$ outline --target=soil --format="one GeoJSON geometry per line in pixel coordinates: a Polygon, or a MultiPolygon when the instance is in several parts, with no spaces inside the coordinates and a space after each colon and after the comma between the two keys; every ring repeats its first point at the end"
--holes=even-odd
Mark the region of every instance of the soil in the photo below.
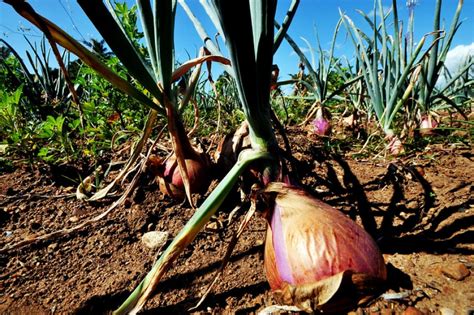
{"type": "MultiPolygon", "coordinates": [[[[328,148],[324,140],[293,128],[289,135],[301,184],[319,198],[339,209],[364,226],[376,238],[388,265],[388,281],[380,296],[365,304],[348,310],[349,314],[472,314],[474,310],[474,205],[473,197],[474,153],[470,146],[445,143],[428,145],[425,149],[396,158],[373,155],[366,157],[355,154],[360,148],[328,148]]],[[[159,253],[144,246],[140,238],[148,231],[166,231],[175,236],[195,211],[186,204],[179,204],[162,195],[154,182],[144,181],[133,198],[97,222],[77,232],[0,253],[0,314],[103,314],[115,309],[146,275],[159,253]]],[[[240,210],[229,225],[227,221],[234,206],[230,200],[185,251],[158,286],[156,293],[146,304],[143,314],[255,314],[276,302],[266,281],[263,266],[263,248],[266,223],[262,216],[255,216],[239,240],[224,274],[204,303],[197,310],[189,311],[198,301],[219,268],[230,239],[244,213],[240,210]]],[[[77,173],[72,166],[54,168],[36,165],[19,167],[0,175],[0,248],[28,238],[74,226],[105,211],[114,199],[91,203],[74,199],[75,185],[68,180],[77,173]]],[[[198,205],[204,198],[197,198],[198,205]]]]}

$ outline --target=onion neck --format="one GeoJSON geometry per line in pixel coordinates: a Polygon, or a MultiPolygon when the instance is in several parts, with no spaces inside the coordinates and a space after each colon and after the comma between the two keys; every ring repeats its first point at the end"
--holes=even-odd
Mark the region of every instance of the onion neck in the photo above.
{"type": "Polygon", "coordinates": [[[176,135],[176,141],[180,143],[182,150],[184,159],[197,159],[201,156],[195,149],[192,145],[189,139],[181,117],[173,105],[171,111],[172,109],[173,122],[176,135]]]}
{"type": "Polygon", "coordinates": [[[262,161],[261,169],[262,173],[262,184],[266,185],[271,182],[279,180],[281,176],[279,151],[277,142],[268,110],[264,110],[261,114],[258,120],[248,120],[249,128],[249,135],[252,148],[257,151],[269,153],[274,159],[262,161]]]}

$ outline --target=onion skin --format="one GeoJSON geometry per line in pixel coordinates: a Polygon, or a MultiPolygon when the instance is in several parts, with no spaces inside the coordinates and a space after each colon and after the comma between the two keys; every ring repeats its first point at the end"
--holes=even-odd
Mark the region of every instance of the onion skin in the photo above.
{"type": "Polygon", "coordinates": [[[242,150],[250,148],[251,144],[249,134],[249,127],[247,121],[243,121],[240,126],[235,132],[227,134],[220,142],[216,151],[214,154],[214,159],[216,163],[220,173],[225,174],[230,170],[237,161],[239,155],[242,150]]]}
{"type": "MultiPolygon", "coordinates": [[[[337,210],[297,188],[281,183],[272,183],[265,192],[271,192],[274,198],[273,207],[269,213],[264,262],[267,278],[272,290],[282,292],[291,288],[291,294],[287,292],[282,294],[290,295],[293,300],[301,298],[294,295],[299,287],[309,287],[331,277],[340,276],[337,281],[341,282],[345,273],[367,275],[368,278],[386,280],[386,269],[384,260],[375,242],[368,233],[353,221],[337,210]]],[[[319,296],[316,304],[325,302],[328,298],[319,296]]],[[[310,289],[312,293],[319,290],[310,289]]],[[[307,304],[303,305],[307,310],[307,304]]],[[[335,294],[336,290],[329,297],[335,294]]]]}
{"type": "Polygon", "coordinates": [[[405,152],[405,150],[403,144],[399,138],[391,132],[384,138],[390,142],[387,144],[387,148],[391,155],[396,156],[397,156],[405,152]]]}
{"type": "Polygon", "coordinates": [[[420,134],[423,136],[435,135],[435,130],[438,126],[438,122],[431,116],[433,115],[427,114],[429,115],[424,115],[421,120],[420,127],[420,134]]]}
{"type": "MultiPolygon", "coordinates": [[[[183,200],[185,197],[185,192],[184,185],[175,156],[173,155],[165,162],[164,169],[162,176],[157,176],[158,180],[160,191],[176,200],[183,200]]],[[[200,193],[207,189],[211,179],[210,172],[210,168],[206,162],[206,161],[200,158],[195,158],[193,159],[185,159],[185,162],[190,183],[191,193],[200,193]]]]}
{"type": "Polygon", "coordinates": [[[327,116],[323,108],[319,107],[316,112],[316,117],[312,122],[314,129],[314,133],[320,136],[329,136],[331,132],[331,126],[330,122],[327,118],[327,116]]]}

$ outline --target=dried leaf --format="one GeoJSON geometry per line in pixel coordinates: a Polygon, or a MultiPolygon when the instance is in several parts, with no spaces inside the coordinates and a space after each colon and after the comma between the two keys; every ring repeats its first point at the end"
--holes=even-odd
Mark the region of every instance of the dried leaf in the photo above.
{"type": "Polygon", "coordinates": [[[326,312],[340,312],[347,310],[365,302],[374,297],[381,288],[382,280],[378,279],[366,274],[358,273],[354,273],[350,271],[344,271],[325,279],[309,284],[294,286],[284,283],[281,290],[274,291],[277,299],[282,303],[289,305],[293,305],[309,313],[318,310],[326,312]]]}

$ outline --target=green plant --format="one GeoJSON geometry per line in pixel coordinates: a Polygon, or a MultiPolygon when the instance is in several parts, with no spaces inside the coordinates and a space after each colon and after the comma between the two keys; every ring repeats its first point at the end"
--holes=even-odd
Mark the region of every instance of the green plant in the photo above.
{"type": "Polygon", "coordinates": [[[36,138],[43,140],[44,145],[39,149],[38,156],[47,162],[52,162],[57,163],[63,160],[68,161],[74,152],[74,148],[71,142],[71,138],[69,137],[69,133],[74,131],[80,124],[79,118],[66,125],[66,118],[61,115],[56,117],[48,116],[46,120],[38,126],[36,138]]]}
{"type": "Polygon", "coordinates": [[[472,60],[468,60],[455,76],[455,77],[446,83],[445,87],[437,92],[436,86],[446,59],[447,54],[451,47],[452,41],[461,24],[459,20],[463,4],[463,0],[459,0],[456,9],[454,16],[451,21],[451,25],[448,32],[441,29],[440,24],[441,6],[442,0],[437,0],[435,8],[435,14],[433,22],[433,44],[429,51],[429,57],[424,60],[422,64],[420,79],[415,86],[414,93],[417,104],[425,113],[429,112],[431,107],[434,107],[438,101],[451,103],[455,103],[447,100],[446,93],[452,84],[467,71],[474,64],[472,60]]]}
{"type": "MultiPolygon", "coordinates": [[[[174,159],[179,168],[175,168],[172,164],[166,164],[164,173],[160,172],[162,177],[168,180],[166,175],[171,168],[177,172],[182,179],[182,183],[188,199],[192,203],[190,195],[192,189],[186,166],[188,160],[205,164],[201,155],[195,151],[186,135],[179,110],[189,101],[189,97],[185,97],[178,101],[176,81],[190,69],[196,67],[195,73],[199,73],[201,63],[208,61],[218,61],[224,63],[229,63],[226,59],[216,56],[203,56],[187,62],[175,70],[173,41],[174,23],[174,17],[176,5],[174,1],[158,1],[153,9],[148,1],[137,1],[137,7],[143,27],[144,36],[147,44],[146,49],[136,46],[136,40],[140,35],[131,31],[136,20],[133,9],[130,14],[124,5],[119,5],[117,10],[109,1],[110,11],[104,3],[92,3],[88,1],[78,1],[82,9],[97,28],[106,42],[126,69],[126,77],[131,76],[138,85],[134,86],[128,80],[105,65],[96,54],[91,52],[50,21],[38,15],[30,5],[23,1],[4,0],[9,4],[21,15],[41,29],[51,41],[56,42],[75,54],[85,63],[125,93],[151,109],[142,137],[129,161],[116,180],[121,178],[138,158],[150,134],[157,116],[166,117],[168,130],[172,141],[175,158],[167,160],[171,163],[174,159]],[[123,12],[120,17],[118,13],[123,12]]],[[[93,199],[101,198],[112,188],[113,184],[95,195],[93,199]]],[[[190,94],[195,85],[192,81],[186,93],[190,94]]]]}
{"type": "MultiPolygon", "coordinates": [[[[16,85],[23,84],[26,98],[22,102],[22,111],[32,119],[44,119],[51,114],[65,113],[69,106],[71,99],[71,95],[69,91],[64,73],[58,69],[53,69],[50,64],[50,56],[51,50],[46,48],[46,39],[43,37],[39,44],[33,43],[25,36],[30,49],[26,51],[27,62],[21,58],[14,48],[1,38],[0,41],[4,45],[9,48],[12,55],[17,61],[16,63],[8,62],[8,60],[0,59],[0,64],[5,68],[8,73],[8,79],[16,85]]],[[[64,64],[70,64],[70,54],[65,51],[61,57],[64,64]]]]}
{"type": "Polygon", "coordinates": [[[21,118],[18,112],[18,107],[23,91],[23,86],[21,85],[12,93],[5,91],[0,90],[0,133],[1,139],[6,139],[11,135],[20,131],[22,122],[21,123],[21,118]]]}
{"type": "Polygon", "coordinates": [[[389,34],[386,21],[391,12],[384,14],[381,0],[374,0],[374,14],[372,19],[362,12],[358,11],[369,24],[373,32],[372,37],[365,33],[346,15],[340,12],[343,22],[356,50],[356,56],[359,63],[370,100],[370,110],[374,112],[379,124],[389,140],[389,149],[394,154],[398,154],[401,149],[401,142],[392,128],[392,124],[401,107],[408,98],[417,80],[419,71],[413,73],[413,66],[421,55],[421,51],[425,41],[425,36],[421,39],[411,55],[405,55],[401,38],[396,0],[392,1],[391,11],[393,15],[393,35],[389,34]],[[377,22],[377,15],[382,19],[379,25],[377,22]]]}
{"type": "MultiPolygon", "coordinates": [[[[272,58],[274,50],[273,23],[276,7],[276,1],[248,1],[238,2],[221,0],[203,1],[211,18],[225,37],[226,42],[232,62],[232,74],[236,81],[240,100],[248,126],[251,149],[241,151],[237,162],[164,252],[148,274],[116,312],[116,314],[135,313],[139,311],[155,288],[161,278],[177,257],[192,240],[220,205],[239,175],[252,163],[255,170],[259,171],[259,183],[266,186],[272,196],[281,193],[283,197],[288,194],[283,190],[287,189],[298,196],[303,195],[294,187],[274,182],[283,180],[286,175],[284,164],[285,160],[277,142],[272,121],[278,129],[278,122],[274,120],[270,105],[270,97],[272,58]]],[[[270,219],[277,212],[275,204],[270,201],[271,208],[266,214],[270,219]]],[[[247,221],[256,209],[251,207],[246,217],[247,221]]],[[[305,296],[317,300],[319,291],[314,290],[315,296],[305,296]]],[[[337,283],[331,281],[331,286],[340,287],[337,283]]],[[[295,300],[304,298],[297,293],[295,300]]],[[[200,30],[200,25],[195,24],[196,28],[200,30]]],[[[299,229],[298,224],[292,228],[299,229]]],[[[241,228],[246,225],[243,221],[241,228]]],[[[284,34],[283,30],[277,34],[284,34]]],[[[308,202],[301,202],[308,206],[308,202]]],[[[373,261],[379,263],[381,259],[373,261]]],[[[296,284],[299,290],[300,283],[296,284]]],[[[381,258],[380,252],[376,254],[381,258]]],[[[303,288],[302,292],[308,293],[303,288]]]]}
{"type": "MultiPolygon", "coordinates": [[[[409,29],[409,38],[405,41],[399,23],[397,1],[392,1],[391,12],[384,14],[381,1],[377,0],[374,4],[374,14],[373,18],[368,17],[364,12],[359,12],[368,23],[373,32],[372,36],[363,32],[352,22],[349,17],[341,12],[344,24],[354,45],[358,61],[363,74],[365,84],[370,100],[369,112],[373,111],[383,131],[390,142],[388,147],[393,154],[400,152],[401,142],[393,129],[397,127],[406,129],[413,125],[417,115],[428,122],[434,121],[431,117],[430,108],[444,104],[458,108],[451,95],[445,95],[452,83],[469,69],[471,64],[466,64],[459,74],[442,89],[436,89],[436,85],[453,38],[457,30],[460,26],[459,17],[464,0],[459,1],[447,36],[440,28],[440,22],[441,0],[436,2],[431,46],[422,51],[427,35],[425,35],[414,48],[412,31],[414,20],[413,2],[408,3],[410,12],[409,29]],[[388,29],[387,20],[391,14],[393,18],[393,30],[391,35],[388,29]],[[402,124],[395,126],[396,117],[401,117],[402,124]],[[381,23],[377,23],[377,15],[381,17],[381,23]]],[[[427,122],[421,121],[423,126],[427,122]]]]}
{"type": "Polygon", "coordinates": [[[20,109],[21,105],[20,105],[23,94],[23,87],[21,84],[14,92],[4,91],[0,91],[0,144],[2,145],[3,155],[17,156],[22,158],[25,157],[29,160],[33,159],[37,150],[34,138],[35,133],[37,128],[36,124],[23,115],[20,109]]]}

